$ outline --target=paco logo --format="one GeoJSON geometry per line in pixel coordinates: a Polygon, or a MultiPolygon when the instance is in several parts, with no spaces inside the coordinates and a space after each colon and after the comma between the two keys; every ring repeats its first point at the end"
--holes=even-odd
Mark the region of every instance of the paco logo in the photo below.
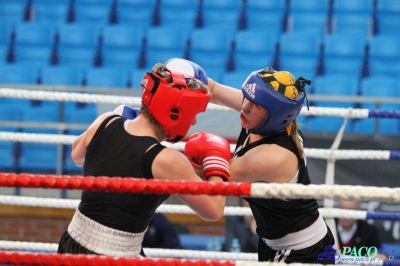
{"type": "Polygon", "coordinates": [[[253,83],[245,85],[245,87],[243,88],[249,96],[253,99],[255,98],[255,91],[256,83],[253,83]]]}

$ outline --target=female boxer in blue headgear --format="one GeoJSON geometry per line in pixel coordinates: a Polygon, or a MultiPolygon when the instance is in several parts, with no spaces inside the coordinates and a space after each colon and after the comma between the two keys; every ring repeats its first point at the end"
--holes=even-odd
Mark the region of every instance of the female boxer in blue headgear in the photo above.
{"type": "MultiPolygon", "coordinates": [[[[270,67],[252,72],[244,82],[241,91],[216,82],[208,77],[208,85],[211,90],[211,102],[217,104],[229,107],[240,112],[240,118],[242,129],[239,137],[234,155],[230,162],[230,175],[232,181],[245,182],[291,183],[310,184],[302,142],[303,138],[298,128],[297,117],[303,105],[306,96],[304,87],[311,82],[303,78],[296,79],[292,74],[286,71],[276,71],[270,67]]],[[[259,261],[270,261],[290,263],[296,262],[309,263],[332,264],[331,260],[318,260],[319,254],[324,252],[324,248],[334,244],[333,235],[319,213],[317,201],[313,199],[304,199],[289,200],[254,198],[244,198],[248,201],[256,221],[259,238],[259,246],[258,251],[259,261]]],[[[201,67],[192,63],[196,70],[189,73],[201,73],[201,77],[207,77],[201,67]]],[[[187,146],[197,139],[189,138],[187,146]]],[[[175,61],[174,66],[180,66],[175,61]]],[[[183,62],[181,68],[186,68],[183,62]]]]}

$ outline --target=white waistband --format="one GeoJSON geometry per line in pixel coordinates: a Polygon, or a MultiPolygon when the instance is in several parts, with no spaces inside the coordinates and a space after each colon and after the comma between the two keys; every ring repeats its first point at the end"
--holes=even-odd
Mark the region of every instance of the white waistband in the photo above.
{"type": "Polygon", "coordinates": [[[76,211],[67,230],[70,236],[82,246],[92,251],[103,255],[125,257],[140,257],[140,253],[142,245],[143,238],[146,231],[135,234],[113,229],[100,224],[81,214],[77,208],[76,211]]]}
{"type": "Polygon", "coordinates": [[[262,238],[265,243],[271,248],[275,250],[282,250],[284,249],[297,250],[309,247],[315,244],[321,240],[326,234],[328,232],[327,227],[321,215],[319,215],[318,219],[310,226],[300,231],[293,233],[288,234],[282,238],[273,240],[262,238]]]}

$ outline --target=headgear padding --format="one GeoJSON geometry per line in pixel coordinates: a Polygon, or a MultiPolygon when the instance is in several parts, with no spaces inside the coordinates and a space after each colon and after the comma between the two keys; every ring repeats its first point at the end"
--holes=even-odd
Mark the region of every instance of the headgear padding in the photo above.
{"type": "Polygon", "coordinates": [[[267,115],[265,119],[260,125],[253,129],[248,129],[252,133],[266,136],[275,134],[285,129],[297,116],[300,112],[305,99],[304,84],[302,88],[292,74],[286,71],[276,71],[271,68],[266,68],[266,69],[255,71],[250,74],[243,84],[242,91],[245,98],[267,110],[267,115]]]}
{"type": "Polygon", "coordinates": [[[210,99],[210,94],[208,90],[200,89],[191,89],[187,86],[186,79],[192,77],[186,77],[180,73],[168,71],[170,74],[174,85],[168,82],[166,78],[159,75],[155,72],[150,73],[146,73],[141,83],[143,88],[142,103],[147,106],[149,112],[168,134],[168,142],[176,142],[183,138],[187,133],[197,114],[205,111],[210,99]]]}

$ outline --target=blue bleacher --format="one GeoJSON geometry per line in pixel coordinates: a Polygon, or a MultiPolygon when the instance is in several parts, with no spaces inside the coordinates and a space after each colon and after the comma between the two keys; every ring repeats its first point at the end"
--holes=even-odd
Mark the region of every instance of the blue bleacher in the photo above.
{"type": "MultiPolygon", "coordinates": [[[[397,80],[392,78],[392,76],[375,74],[365,78],[361,81],[360,88],[360,92],[361,96],[378,98],[376,97],[385,97],[387,98],[400,97],[400,82],[397,80]]],[[[377,133],[383,134],[396,135],[400,134],[400,124],[398,119],[384,118],[375,119],[371,118],[356,121],[355,126],[355,131],[365,134],[374,134],[376,124],[379,128],[377,133]]],[[[385,110],[400,110],[400,104],[381,104],[377,106],[371,103],[366,102],[361,104],[361,108],[366,108],[372,110],[378,109],[385,110]]]]}
{"type": "Polygon", "coordinates": [[[57,48],[57,56],[56,61],[58,65],[74,66],[80,68],[87,68],[96,65],[96,60],[100,46],[101,27],[99,25],[91,24],[86,24],[74,23],[72,24],[64,24],[59,26],[58,37],[59,39],[57,48]]]}
{"type": "Polygon", "coordinates": [[[280,32],[284,30],[285,21],[286,19],[286,0],[266,0],[262,1],[256,0],[247,0],[245,6],[245,25],[247,29],[258,29],[261,31],[268,31],[272,29],[274,33],[275,31],[280,32]]]}
{"type": "Polygon", "coordinates": [[[190,59],[204,67],[205,70],[209,72],[222,72],[226,71],[229,57],[232,45],[233,37],[231,33],[219,28],[201,28],[195,30],[191,32],[190,37],[190,42],[189,57],[190,59]]]}
{"type": "Polygon", "coordinates": [[[156,4],[156,0],[138,0],[134,1],[128,0],[118,0],[116,8],[117,12],[117,23],[124,24],[129,24],[134,25],[138,27],[147,28],[153,26],[153,17],[155,10],[156,4]]]}
{"type": "Polygon", "coordinates": [[[366,51],[367,39],[365,35],[357,35],[349,33],[333,33],[325,36],[323,42],[324,47],[323,52],[324,69],[324,73],[328,74],[339,73],[353,73],[357,75],[361,76],[363,63],[366,58],[366,51]]]}
{"type": "Polygon", "coordinates": [[[13,48],[14,58],[14,62],[19,63],[27,63],[34,64],[38,66],[47,66],[51,64],[53,53],[54,55],[54,50],[56,38],[56,28],[48,23],[17,23],[15,26],[15,39],[13,48]]]}
{"type": "Polygon", "coordinates": [[[101,53],[102,65],[106,67],[117,66],[126,69],[137,69],[140,65],[140,59],[143,51],[145,32],[143,28],[125,24],[112,24],[104,27],[102,31],[102,40],[101,53]]]}
{"type": "Polygon", "coordinates": [[[111,12],[112,8],[113,0],[92,1],[84,0],[75,0],[74,2],[73,9],[74,13],[73,20],[74,23],[89,23],[100,24],[105,25],[111,22],[111,12]]]}
{"type": "Polygon", "coordinates": [[[146,47],[145,51],[146,61],[146,67],[151,68],[157,63],[162,63],[166,62],[169,58],[184,58],[186,54],[188,44],[190,29],[175,27],[163,26],[157,27],[152,27],[147,30],[146,39],[146,47]]]}
{"type": "MultiPolygon", "coordinates": [[[[373,36],[368,42],[368,60],[370,65],[373,66],[372,69],[376,66],[386,64],[388,69],[391,69],[393,65],[394,70],[396,67],[396,62],[399,62],[400,58],[400,46],[397,44],[400,42],[400,38],[397,34],[395,36],[387,34],[379,34],[373,36]]],[[[370,69],[369,74],[372,74],[370,69]]]]}
{"type": "Polygon", "coordinates": [[[28,19],[28,12],[27,14],[28,8],[28,1],[24,0],[15,0],[13,1],[1,1],[0,4],[0,20],[6,20],[10,22],[22,22],[28,19]]]}
{"type": "MultiPolygon", "coordinates": [[[[314,78],[311,89],[313,93],[318,95],[357,96],[359,88],[359,77],[348,73],[349,74],[332,74],[319,76],[314,78]]],[[[329,132],[334,133],[338,132],[345,118],[324,116],[316,116],[314,117],[307,117],[305,126],[303,126],[303,131],[324,132],[329,132]]],[[[309,104],[313,106],[332,107],[346,108],[355,107],[355,103],[351,102],[344,102],[314,101],[309,104]]],[[[346,132],[350,133],[352,129],[348,124],[345,131],[346,132]]]]}
{"type": "Polygon", "coordinates": [[[85,78],[86,82],[86,86],[95,87],[121,88],[126,88],[129,83],[129,77],[127,69],[126,71],[113,67],[111,68],[103,67],[101,68],[92,68],[87,70],[85,78]]]}
{"type": "Polygon", "coordinates": [[[310,31],[318,35],[322,35],[329,31],[327,29],[328,18],[327,14],[323,13],[297,13],[289,15],[288,24],[288,31],[302,32],[306,31],[310,31]]]}
{"type": "Polygon", "coordinates": [[[261,69],[271,65],[275,57],[277,40],[278,40],[278,32],[274,34],[270,32],[261,32],[255,29],[248,29],[246,30],[239,31],[234,35],[234,40],[235,48],[233,56],[234,60],[234,66],[235,71],[241,71],[245,70],[249,73],[257,69],[261,69]]]}
{"type": "Polygon", "coordinates": [[[184,25],[190,29],[196,28],[197,19],[199,18],[199,13],[200,1],[196,2],[189,1],[183,0],[162,0],[159,5],[159,26],[168,26],[172,27],[177,26],[183,27],[181,26],[184,25]]]}
{"type": "Polygon", "coordinates": [[[71,15],[71,8],[70,4],[71,0],[32,0],[31,11],[33,19],[32,20],[36,22],[41,22],[50,23],[53,25],[67,23],[71,15]]]}

